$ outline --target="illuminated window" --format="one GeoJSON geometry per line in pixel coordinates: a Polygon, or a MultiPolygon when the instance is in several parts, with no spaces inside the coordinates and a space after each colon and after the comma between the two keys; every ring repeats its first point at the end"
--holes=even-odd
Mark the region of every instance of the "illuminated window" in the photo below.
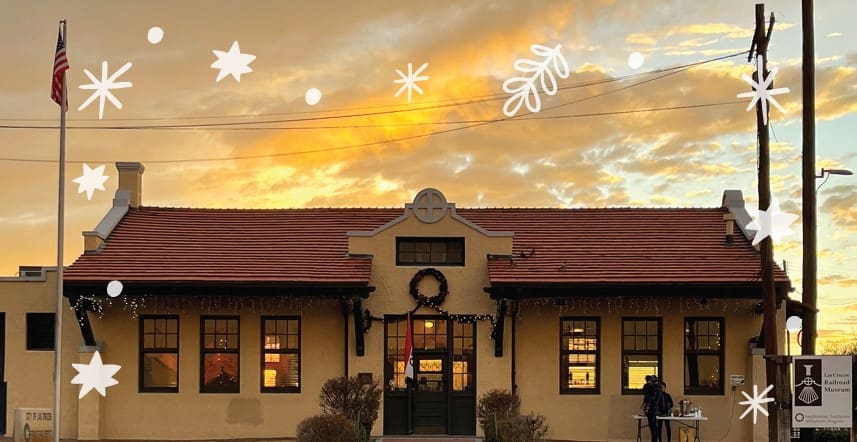
{"type": "Polygon", "coordinates": [[[179,354],[178,343],[178,316],[140,316],[140,361],[139,392],[178,392],[178,358],[179,354]]]}
{"type": "Polygon", "coordinates": [[[645,376],[650,375],[661,376],[662,353],[661,332],[662,328],[661,318],[624,318],[622,324],[622,394],[642,394],[642,388],[645,383],[645,376]]]}
{"type": "Polygon", "coordinates": [[[201,333],[202,337],[200,393],[239,393],[240,389],[239,374],[240,348],[239,318],[235,316],[202,316],[201,321],[201,333]]]}
{"type": "Polygon", "coordinates": [[[685,369],[684,382],[685,394],[704,394],[723,395],[724,363],[724,318],[685,318],[685,369]]]}
{"type": "Polygon", "coordinates": [[[384,387],[388,391],[406,391],[404,351],[407,322],[405,318],[388,318],[386,321],[385,342],[385,371],[384,375],[385,383],[384,387]]]}
{"type": "Polygon", "coordinates": [[[474,380],[474,353],[474,323],[461,323],[453,321],[453,361],[452,365],[453,387],[453,392],[468,392],[472,393],[475,389],[474,380]]]}
{"type": "Polygon", "coordinates": [[[275,316],[277,317],[262,317],[262,375],[261,392],[300,392],[300,317],[275,316]]]}
{"type": "Polygon", "coordinates": [[[572,393],[595,394],[600,393],[600,363],[599,359],[600,343],[600,323],[599,318],[561,318],[560,355],[560,392],[566,394],[572,393]]]}

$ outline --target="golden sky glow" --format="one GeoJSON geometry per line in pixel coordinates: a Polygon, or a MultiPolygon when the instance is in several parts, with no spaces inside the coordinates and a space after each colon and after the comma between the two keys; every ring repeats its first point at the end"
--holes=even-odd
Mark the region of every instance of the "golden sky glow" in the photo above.
{"type": "MultiPolygon", "coordinates": [[[[11,0],[3,3],[0,19],[0,126],[56,126],[59,108],[50,99],[49,84],[58,19],[69,19],[69,126],[134,126],[285,120],[255,127],[279,128],[266,130],[154,130],[69,129],[68,160],[107,166],[106,192],[97,191],[89,202],[71,181],[82,173],[79,162],[67,165],[65,258],[68,265],[82,251],[81,231],[91,230],[108,209],[116,186],[115,160],[145,163],[143,205],[209,207],[403,206],[422,187],[437,187],[459,206],[718,206],[724,189],[741,189],[749,203],[757,201],[755,116],[736,95],[750,89],[739,76],[753,71],[745,56],[727,58],[624,90],[617,89],[657,77],[650,72],[749,50],[753,24],[753,1],[468,1],[464,2],[220,1],[75,2],[11,0]],[[531,45],[561,46],[572,73],[555,97],[543,96],[543,113],[503,121],[503,80],[515,75],[513,61],[527,56],[531,45]],[[134,66],[119,79],[134,86],[114,92],[124,109],[106,103],[104,120],[97,121],[97,106],[76,110],[90,94],[78,87],[89,82],[82,69],[99,74],[101,61],[108,61],[111,73],[130,60],[134,66]],[[257,56],[238,83],[229,76],[215,83],[214,50],[226,51],[237,40],[242,52],[257,56]],[[395,98],[397,70],[426,63],[428,80],[418,83],[425,93],[395,98]],[[164,41],[151,45],[145,36],[152,26],[164,28],[164,41]],[[608,115],[604,113],[711,104],[716,106],[608,115]],[[315,107],[304,102],[304,93],[312,86],[323,93],[315,107]],[[626,62],[633,51],[646,55],[643,67],[633,70],[626,62]],[[178,162],[238,157],[253,159],[178,162]],[[631,75],[625,81],[603,82],[631,75]]],[[[52,265],[56,248],[56,164],[12,161],[57,158],[57,129],[0,128],[0,245],[0,274],[13,275],[19,265],[52,265]]],[[[857,6],[852,0],[816,1],[817,166],[857,170],[857,36],[852,32],[857,6]]],[[[854,335],[857,322],[857,192],[856,177],[832,177],[818,193],[819,328],[822,339],[854,335]]],[[[801,213],[801,51],[800,1],[767,1],[766,10],[777,15],[768,66],[780,68],[775,87],[790,87],[790,94],[776,96],[787,112],[772,110],[772,190],[784,211],[801,213]]],[[[777,261],[786,260],[800,299],[801,225],[793,225],[795,232],[775,248],[777,261]]]]}

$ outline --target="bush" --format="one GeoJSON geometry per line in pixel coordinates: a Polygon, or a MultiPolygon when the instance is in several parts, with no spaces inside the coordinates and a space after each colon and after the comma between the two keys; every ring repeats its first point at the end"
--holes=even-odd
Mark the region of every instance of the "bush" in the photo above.
{"type": "Polygon", "coordinates": [[[323,413],[342,416],[349,420],[353,427],[359,419],[361,430],[360,440],[367,440],[373,426],[378,417],[382,392],[378,382],[375,378],[368,384],[364,384],[356,377],[339,377],[330,379],[323,385],[320,395],[320,402],[323,413]]]}
{"type": "Polygon", "coordinates": [[[296,434],[296,438],[298,442],[353,442],[356,438],[353,424],[343,416],[327,414],[315,416],[305,419],[298,424],[296,434]]]}
{"type": "Polygon", "coordinates": [[[519,415],[498,421],[499,437],[499,442],[531,442],[544,440],[548,430],[546,419],[543,415],[537,415],[531,412],[530,414],[525,416],[519,415]]]}
{"type": "Polygon", "coordinates": [[[481,427],[487,438],[494,435],[494,427],[495,414],[498,421],[519,415],[520,409],[520,399],[507,390],[493,389],[484,394],[479,400],[477,408],[477,418],[481,427]]]}

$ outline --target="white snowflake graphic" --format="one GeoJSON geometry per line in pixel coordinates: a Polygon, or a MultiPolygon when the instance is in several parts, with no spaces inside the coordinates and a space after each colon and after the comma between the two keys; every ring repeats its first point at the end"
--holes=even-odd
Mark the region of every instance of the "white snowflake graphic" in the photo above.
{"type": "Polygon", "coordinates": [[[769,101],[778,108],[782,112],[786,112],[776,100],[773,96],[790,92],[789,88],[784,88],[768,89],[771,85],[778,71],[776,67],[770,71],[770,75],[765,79],[763,69],[764,60],[763,56],[757,56],[757,72],[762,81],[758,82],[754,81],[751,77],[746,74],[742,74],[742,79],[748,83],[753,87],[754,91],[750,92],[741,93],[736,96],[739,98],[746,98],[751,97],[753,98],[746,110],[750,111],[759,100],[762,110],[763,120],[763,124],[767,126],[768,120],[768,109],[767,102],[769,101]]]}
{"type": "Polygon", "coordinates": [[[72,367],[79,372],[71,381],[72,384],[81,384],[79,399],[83,398],[87,393],[93,389],[97,390],[102,396],[106,396],[106,388],[118,384],[117,380],[112,377],[119,371],[121,367],[115,364],[103,364],[99,352],[96,350],[89,364],[81,364],[73,363],[72,367]]]}
{"type": "Polygon", "coordinates": [[[544,93],[551,96],[555,95],[558,89],[556,77],[567,79],[570,73],[568,63],[560,52],[561,44],[551,48],[542,45],[534,44],[530,49],[534,55],[544,58],[541,62],[525,59],[519,59],[514,64],[515,70],[525,74],[533,74],[529,77],[513,77],[504,81],[503,86],[504,92],[513,94],[505,103],[503,109],[504,114],[511,117],[517,113],[524,103],[530,112],[539,112],[541,108],[541,101],[536,83],[537,79],[544,93]]]}
{"type": "Polygon", "coordinates": [[[88,164],[83,164],[83,175],[72,180],[75,183],[79,184],[78,193],[86,192],[88,201],[91,199],[95,189],[105,191],[105,189],[103,185],[109,177],[103,175],[105,169],[105,165],[102,165],[93,169],[88,166],[88,164]]]}
{"type": "Polygon", "coordinates": [[[84,68],[84,72],[93,83],[79,86],[80,89],[91,90],[96,90],[77,110],[81,111],[97,98],[100,98],[99,107],[99,119],[103,118],[104,102],[106,98],[118,109],[122,109],[122,105],[110,91],[112,89],[131,88],[132,82],[113,82],[120,76],[132,67],[132,63],[128,62],[108,78],[108,61],[102,61],[102,71],[101,80],[96,79],[92,73],[84,68]]]}
{"type": "Polygon", "coordinates": [[[429,79],[429,76],[418,76],[429,64],[425,62],[414,72],[412,67],[412,63],[408,63],[408,73],[406,76],[401,70],[397,69],[395,70],[401,78],[392,82],[397,83],[403,83],[402,87],[398,90],[394,96],[394,98],[398,97],[405,89],[408,93],[408,102],[411,103],[412,91],[415,90],[422,95],[424,91],[415,83],[429,79]]]}
{"type": "Polygon", "coordinates": [[[759,210],[756,218],[746,225],[748,229],[752,229],[756,231],[752,245],[756,245],[762,241],[765,237],[769,236],[777,243],[782,236],[795,232],[789,227],[798,217],[798,215],[782,212],[777,201],[773,200],[767,210],[759,210]]]}
{"type": "Polygon", "coordinates": [[[753,413],[753,421],[755,426],[757,420],[757,412],[762,412],[765,416],[769,416],[768,412],[762,405],[762,404],[774,401],[774,398],[764,397],[773,389],[773,385],[769,385],[760,395],[758,392],[758,385],[753,385],[753,397],[750,397],[746,392],[742,391],[741,392],[748,400],[739,402],[742,405],[748,405],[748,407],[740,417],[742,420],[752,409],[753,413]]]}
{"type": "Polygon", "coordinates": [[[242,74],[253,72],[252,68],[248,67],[250,63],[255,60],[256,56],[251,54],[241,53],[238,42],[234,40],[233,44],[228,52],[213,50],[213,53],[217,56],[217,60],[209,67],[220,70],[215,81],[218,82],[230,74],[239,83],[242,74]]]}

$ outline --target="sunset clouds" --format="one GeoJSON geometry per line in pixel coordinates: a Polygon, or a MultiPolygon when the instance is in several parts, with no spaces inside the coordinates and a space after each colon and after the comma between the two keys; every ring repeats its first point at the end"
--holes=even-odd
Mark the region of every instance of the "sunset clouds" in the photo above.
{"type": "MultiPolygon", "coordinates": [[[[67,182],[66,247],[68,263],[81,253],[81,231],[91,230],[107,210],[117,183],[114,161],[142,161],[145,166],[143,198],[144,205],[222,207],[401,206],[423,187],[437,187],[459,206],[718,206],[724,189],[742,189],[750,208],[756,200],[755,112],[745,112],[748,102],[734,97],[750,88],[739,76],[754,70],[744,54],[654,79],[672,71],[653,72],[748,50],[753,29],[753,4],[742,1],[551,1],[385,2],[152,1],[133,7],[95,0],[73,7],[60,2],[15,1],[5,3],[0,23],[4,69],[0,70],[0,125],[56,125],[57,106],[49,99],[48,80],[58,19],[69,19],[70,126],[137,126],[277,121],[253,126],[277,130],[151,129],[119,130],[68,130],[68,159],[106,166],[107,190],[86,201],[67,182]],[[560,45],[572,72],[555,97],[543,97],[541,113],[504,119],[502,81],[515,75],[514,60],[530,56],[531,44],[560,45]],[[75,111],[87,96],[76,89],[105,60],[115,67],[131,61],[134,67],[122,76],[134,86],[120,91],[123,110],[108,107],[100,124],[95,110],[75,111]],[[234,40],[255,59],[240,83],[228,78],[216,83],[212,49],[227,50],[234,40]],[[395,98],[397,70],[426,63],[423,95],[395,98]],[[644,65],[635,71],[626,64],[630,52],[645,53],[644,65]],[[145,37],[153,25],[164,29],[164,40],[154,46],[145,37]],[[321,102],[310,107],[303,98],[310,87],[322,91],[321,102]]],[[[857,45],[849,20],[857,11],[851,0],[830,0],[816,4],[817,166],[857,169],[857,45]]],[[[19,265],[50,265],[55,254],[56,164],[1,161],[4,188],[0,193],[0,244],[7,245],[0,261],[0,274],[13,274],[19,265]]],[[[801,212],[801,87],[799,2],[780,0],[766,3],[777,16],[768,65],[780,67],[775,87],[790,87],[791,93],[777,97],[787,112],[771,111],[772,188],[784,211],[801,212]]],[[[851,319],[832,305],[847,298],[857,275],[857,180],[853,177],[833,177],[818,193],[819,251],[819,288],[822,328],[847,332],[851,319]]],[[[56,159],[57,130],[0,129],[0,158],[56,159]]],[[[800,226],[776,256],[789,262],[789,274],[800,288],[800,226]]],[[[70,163],[66,175],[73,179],[82,166],[70,163]]]]}

